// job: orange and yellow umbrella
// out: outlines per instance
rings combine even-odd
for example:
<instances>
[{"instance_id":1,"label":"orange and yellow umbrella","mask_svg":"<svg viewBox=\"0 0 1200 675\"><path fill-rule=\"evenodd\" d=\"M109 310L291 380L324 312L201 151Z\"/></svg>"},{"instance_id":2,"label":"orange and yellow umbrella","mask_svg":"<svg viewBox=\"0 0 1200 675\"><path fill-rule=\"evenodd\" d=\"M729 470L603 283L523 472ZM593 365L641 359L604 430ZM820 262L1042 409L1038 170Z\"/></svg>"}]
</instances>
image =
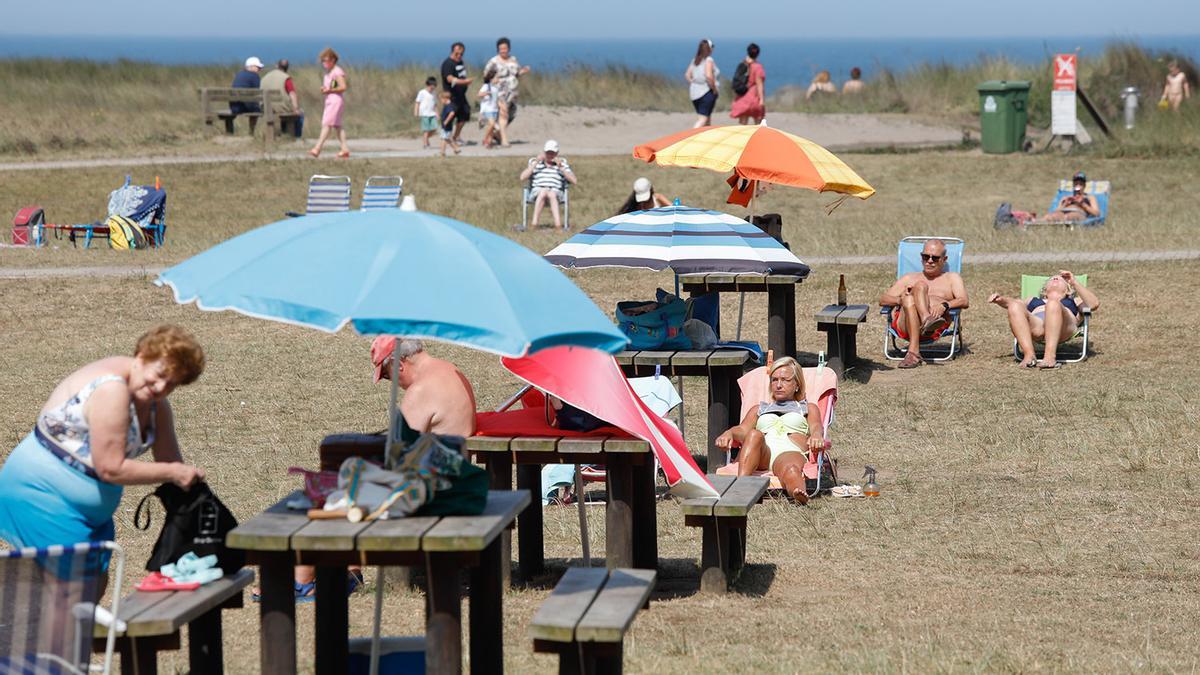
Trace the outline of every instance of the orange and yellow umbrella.
<instances>
[{"instance_id":1,"label":"orange and yellow umbrella","mask_svg":"<svg viewBox=\"0 0 1200 675\"><path fill-rule=\"evenodd\" d=\"M708 126L677 133L634 147L633 157L661 165L709 169L720 172L732 171L734 178L746 181L760 181L809 189L821 192L833 192L865 199L874 194L875 190L851 168L825 148L811 141L780 130L763 125Z\"/></svg>"}]
</instances>

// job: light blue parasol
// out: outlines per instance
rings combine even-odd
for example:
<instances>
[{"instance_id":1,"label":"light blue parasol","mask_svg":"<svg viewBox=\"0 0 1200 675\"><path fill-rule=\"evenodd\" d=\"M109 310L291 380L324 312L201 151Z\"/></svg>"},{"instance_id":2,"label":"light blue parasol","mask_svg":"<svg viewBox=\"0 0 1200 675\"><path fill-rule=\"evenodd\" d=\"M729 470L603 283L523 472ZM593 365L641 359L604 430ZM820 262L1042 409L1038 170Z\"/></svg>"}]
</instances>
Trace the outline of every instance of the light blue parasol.
<instances>
[{"instance_id":1,"label":"light blue parasol","mask_svg":"<svg viewBox=\"0 0 1200 675\"><path fill-rule=\"evenodd\" d=\"M251 316L336 332L349 322L361 335L386 334L446 341L516 358L555 345L576 345L616 353L626 346L626 337L572 281L537 254L504 237L443 217L422 212L390 209L319 214L272 223L235 237L162 272L155 283L172 287L177 303L195 302L199 308L212 311L231 310Z\"/></svg>"}]
</instances>

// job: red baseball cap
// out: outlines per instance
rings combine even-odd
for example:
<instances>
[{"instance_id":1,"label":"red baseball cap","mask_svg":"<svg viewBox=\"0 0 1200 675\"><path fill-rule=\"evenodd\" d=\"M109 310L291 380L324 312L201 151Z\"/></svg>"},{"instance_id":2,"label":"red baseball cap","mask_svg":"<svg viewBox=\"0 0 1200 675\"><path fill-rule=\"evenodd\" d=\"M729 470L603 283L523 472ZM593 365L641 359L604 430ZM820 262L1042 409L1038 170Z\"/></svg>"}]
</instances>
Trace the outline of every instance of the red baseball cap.
<instances>
[{"instance_id":1,"label":"red baseball cap","mask_svg":"<svg viewBox=\"0 0 1200 675\"><path fill-rule=\"evenodd\" d=\"M375 338L371 345L371 357L374 368L374 382L379 382L383 377L384 365L388 358L394 352L396 345L396 337L387 335L380 335Z\"/></svg>"}]
</instances>

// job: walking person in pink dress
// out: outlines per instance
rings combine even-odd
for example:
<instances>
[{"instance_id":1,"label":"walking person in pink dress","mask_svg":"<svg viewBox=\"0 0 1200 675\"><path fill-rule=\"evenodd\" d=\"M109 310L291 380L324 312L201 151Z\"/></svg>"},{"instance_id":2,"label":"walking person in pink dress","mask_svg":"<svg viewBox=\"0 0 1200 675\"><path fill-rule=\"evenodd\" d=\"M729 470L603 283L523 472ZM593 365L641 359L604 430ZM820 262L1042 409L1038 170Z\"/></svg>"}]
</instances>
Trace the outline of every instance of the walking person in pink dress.
<instances>
[{"instance_id":1,"label":"walking person in pink dress","mask_svg":"<svg viewBox=\"0 0 1200 675\"><path fill-rule=\"evenodd\" d=\"M348 88L348 80L346 74L337 64L339 56L332 48L326 48L320 53L319 58L326 72L324 76L321 91L325 96L324 109L322 120L322 129L317 143L308 153L315 158L319 156L332 130L336 129L340 147L337 158L346 158L350 156L342 121L344 102L343 94Z\"/></svg>"},{"instance_id":2,"label":"walking person in pink dress","mask_svg":"<svg viewBox=\"0 0 1200 675\"><path fill-rule=\"evenodd\" d=\"M739 66L734 77L734 90L736 97L732 103L730 116L738 120L740 124L747 124L752 119L754 124L759 124L765 116L765 71L758 59L760 48L756 43L750 43L747 48L747 56ZM740 76L743 70L745 65L745 79L743 84ZM744 90L738 91L744 85Z\"/></svg>"}]
</instances>

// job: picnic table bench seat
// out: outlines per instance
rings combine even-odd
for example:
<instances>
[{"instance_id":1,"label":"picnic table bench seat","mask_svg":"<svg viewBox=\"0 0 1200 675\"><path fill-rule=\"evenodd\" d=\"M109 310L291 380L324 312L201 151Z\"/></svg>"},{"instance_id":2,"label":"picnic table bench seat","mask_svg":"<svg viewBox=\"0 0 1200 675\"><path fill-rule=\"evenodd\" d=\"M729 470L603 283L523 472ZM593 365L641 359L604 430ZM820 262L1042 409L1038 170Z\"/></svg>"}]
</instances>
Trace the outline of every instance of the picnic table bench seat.
<instances>
[{"instance_id":1,"label":"picnic table bench seat","mask_svg":"<svg viewBox=\"0 0 1200 675\"><path fill-rule=\"evenodd\" d=\"M695 498L684 500L681 505L686 526L702 528L701 587L702 592L725 593L745 564L747 517L752 507L760 502L769 485L769 479L764 476L746 476L738 477L710 474L708 478L719 493L720 497Z\"/></svg>"},{"instance_id":2,"label":"picnic table bench seat","mask_svg":"<svg viewBox=\"0 0 1200 675\"><path fill-rule=\"evenodd\" d=\"M646 606L656 579L656 571L633 569L569 568L533 617L530 628L535 652L559 654L559 673L603 673L620 674L623 669L623 639L638 611Z\"/></svg>"},{"instance_id":3,"label":"picnic table bench seat","mask_svg":"<svg viewBox=\"0 0 1200 675\"><path fill-rule=\"evenodd\" d=\"M818 331L827 333L827 354L829 366L835 371L840 381L843 377L845 366L857 360L856 344L858 324L865 323L870 305L835 305L828 305L815 314Z\"/></svg>"},{"instance_id":4,"label":"picnic table bench seat","mask_svg":"<svg viewBox=\"0 0 1200 675\"><path fill-rule=\"evenodd\" d=\"M204 585L194 591L147 592L136 591L121 600L118 619L126 624L124 632L118 634L116 644L123 674L152 675L157 672L157 655L159 651L180 649L180 628L188 626L190 672L196 673L223 673L223 661L221 609L243 607L243 590L253 582L256 573L248 567ZM94 631L95 648L103 650L108 629L97 622Z\"/></svg>"}]
</instances>

